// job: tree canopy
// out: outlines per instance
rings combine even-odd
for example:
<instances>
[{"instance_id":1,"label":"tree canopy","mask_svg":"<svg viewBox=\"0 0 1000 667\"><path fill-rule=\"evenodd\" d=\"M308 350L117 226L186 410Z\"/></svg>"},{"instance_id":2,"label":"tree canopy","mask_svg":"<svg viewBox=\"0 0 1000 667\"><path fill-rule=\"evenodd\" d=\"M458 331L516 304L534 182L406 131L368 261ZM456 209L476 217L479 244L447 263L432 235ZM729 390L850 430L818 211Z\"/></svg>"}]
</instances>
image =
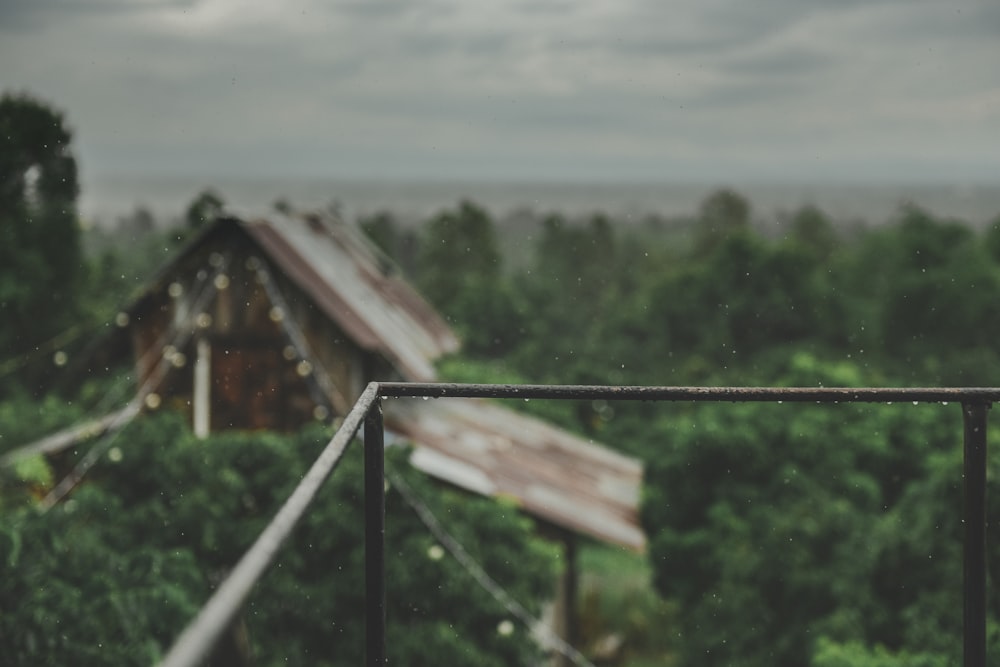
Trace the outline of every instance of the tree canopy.
<instances>
[{"instance_id":1,"label":"tree canopy","mask_svg":"<svg viewBox=\"0 0 1000 667\"><path fill-rule=\"evenodd\" d=\"M0 661L4 664L148 665L158 659L279 507L330 435L323 427L310 428L296 435L228 433L197 440L175 414L166 413L137 420L118 438L102 465L72 497L42 516L30 505L0 513ZM318 665L357 665L364 661L363 523L357 520L362 496L360 448L356 446L337 470L316 504L248 603L239 622L244 656L258 665L285 665L289 660ZM388 651L391 662L418 665L463 664L497 665L530 664L540 654L527 629L484 589L442 548L391 484L387 496ZM532 535L532 523L502 505L434 487L407 465L405 449L389 451L388 470L408 485L487 572L534 614L554 586L555 552Z\"/></svg>"},{"instance_id":2,"label":"tree canopy","mask_svg":"<svg viewBox=\"0 0 1000 667\"><path fill-rule=\"evenodd\" d=\"M6 355L23 355L31 352L71 323L78 314L75 298L84 268L76 210L78 191L77 168L71 145L72 135L61 113L31 95L5 93L0 98L0 317L5 323L0 329L0 347ZM37 393L39 378L39 365L25 365L20 370L21 383Z\"/></svg>"},{"instance_id":3,"label":"tree canopy","mask_svg":"<svg viewBox=\"0 0 1000 667\"><path fill-rule=\"evenodd\" d=\"M509 296L514 318L489 320L458 307L448 311L458 325L522 333L508 351L476 347L446 367L450 379L609 384L853 386L992 386L1000 369L995 303L1000 297L996 225L980 230L909 205L884 224L863 228L838 226L816 207L806 207L757 227L750 216L751 204L731 190L709 196L694 218L664 226L613 225L600 215L573 221L555 213L535 216L534 256L495 277ZM961 528L961 418L958 406L857 406L717 405L666 408L649 404L609 404L598 401L558 407L531 404L528 408L644 459L647 467L643 519L648 534L654 586L675 608L672 657L677 665L810 665L824 667L957 664L961 644ZM466 273L457 262L449 278L457 287ZM1000 561L1000 553L990 546L991 573ZM991 629L1000 617L1000 606L992 601ZM991 654L1000 654L1000 646L991 638ZM417 262L416 275L430 268Z\"/></svg>"}]
</instances>

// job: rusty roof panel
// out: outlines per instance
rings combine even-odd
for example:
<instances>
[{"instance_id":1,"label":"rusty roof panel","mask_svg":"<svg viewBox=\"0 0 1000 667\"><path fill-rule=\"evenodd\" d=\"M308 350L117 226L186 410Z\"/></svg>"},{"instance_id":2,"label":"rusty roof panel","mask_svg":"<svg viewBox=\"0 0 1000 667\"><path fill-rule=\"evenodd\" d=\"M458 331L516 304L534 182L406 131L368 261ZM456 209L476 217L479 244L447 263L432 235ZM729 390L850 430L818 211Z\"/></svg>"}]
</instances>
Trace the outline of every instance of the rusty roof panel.
<instances>
[{"instance_id":1,"label":"rusty roof panel","mask_svg":"<svg viewBox=\"0 0 1000 667\"><path fill-rule=\"evenodd\" d=\"M458 340L446 324L415 290L388 269L392 265L374 249L360 231L334 218L311 216L280 216L273 219L257 218L247 221L237 220L257 242L281 271L291 279L334 321L363 348L380 352L410 381L430 381L436 377L432 362L440 356L458 349Z\"/></svg>"},{"instance_id":2,"label":"rusty roof panel","mask_svg":"<svg viewBox=\"0 0 1000 667\"><path fill-rule=\"evenodd\" d=\"M386 402L386 425L417 445L411 460L416 468L471 492L514 499L525 511L562 528L641 550L646 543L638 522L638 504L642 470L639 462L484 400L450 399L396 399ZM192 241L147 290L144 299L162 291L176 269L206 246L229 245L233 234L243 235L257 248L275 275L282 275L361 348L383 355L406 381L427 383L435 378L434 359L458 349L458 340L436 312L394 272L390 261L379 253L358 229L331 218L313 216L229 217L218 221Z\"/></svg>"},{"instance_id":3,"label":"rusty roof panel","mask_svg":"<svg viewBox=\"0 0 1000 667\"><path fill-rule=\"evenodd\" d=\"M551 523L602 540L638 550L644 549L645 538L638 521L638 507L642 473L641 464L636 460L574 436L541 421L482 400L474 399L394 399L385 403L386 427L416 445L411 463L426 473L460 487L485 495L508 497L516 501L524 511Z\"/></svg>"}]
</instances>

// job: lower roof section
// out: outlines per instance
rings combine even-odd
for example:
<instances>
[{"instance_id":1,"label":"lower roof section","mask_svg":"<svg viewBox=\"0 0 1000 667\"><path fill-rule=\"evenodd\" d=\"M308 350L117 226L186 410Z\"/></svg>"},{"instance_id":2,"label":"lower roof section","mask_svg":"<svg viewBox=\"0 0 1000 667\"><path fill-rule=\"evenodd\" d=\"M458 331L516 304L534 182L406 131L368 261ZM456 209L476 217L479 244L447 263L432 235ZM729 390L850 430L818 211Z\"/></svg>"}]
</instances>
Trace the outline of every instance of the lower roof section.
<instances>
[{"instance_id":1,"label":"lower roof section","mask_svg":"<svg viewBox=\"0 0 1000 667\"><path fill-rule=\"evenodd\" d=\"M636 460L560 430L541 421L481 399L394 399L384 402L386 429L415 445L411 464L433 477L478 494L510 499L527 513L561 528L640 551L645 549L645 536L639 524L638 511L643 466Z\"/></svg>"}]
</instances>

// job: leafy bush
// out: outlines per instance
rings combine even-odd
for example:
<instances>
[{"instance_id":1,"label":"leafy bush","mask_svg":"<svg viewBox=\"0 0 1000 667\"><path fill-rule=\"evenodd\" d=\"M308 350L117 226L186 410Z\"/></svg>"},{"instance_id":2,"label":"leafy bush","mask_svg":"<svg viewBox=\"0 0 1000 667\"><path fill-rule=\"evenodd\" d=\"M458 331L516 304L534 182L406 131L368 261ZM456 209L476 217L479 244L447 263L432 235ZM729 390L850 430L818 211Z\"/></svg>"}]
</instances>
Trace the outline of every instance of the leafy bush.
<instances>
[{"instance_id":1,"label":"leafy bush","mask_svg":"<svg viewBox=\"0 0 1000 667\"><path fill-rule=\"evenodd\" d=\"M119 438L110 456L67 501L42 516L29 508L0 515L0 632L0 662L6 665L49 664L150 664L163 651L270 519L329 436L317 427L292 436L262 433L224 433L197 441L175 415L165 414L137 420ZM350 451L247 605L237 626L245 635L256 665L279 665L289 660L317 665L354 665L363 662L363 577L362 470L359 446ZM387 494L388 651L391 661L414 665L465 664L498 665L531 664L540 654L524 627L507 634L497 630L511 614L473 582L467 573L443 551L392 487ZM515 597L536 612L554 585L554 553L533 537L530 522L502 505L435 487L405 464L406 451L390 450L387 468L405 479L481 565Z\"/></svg>"}]
</instances>

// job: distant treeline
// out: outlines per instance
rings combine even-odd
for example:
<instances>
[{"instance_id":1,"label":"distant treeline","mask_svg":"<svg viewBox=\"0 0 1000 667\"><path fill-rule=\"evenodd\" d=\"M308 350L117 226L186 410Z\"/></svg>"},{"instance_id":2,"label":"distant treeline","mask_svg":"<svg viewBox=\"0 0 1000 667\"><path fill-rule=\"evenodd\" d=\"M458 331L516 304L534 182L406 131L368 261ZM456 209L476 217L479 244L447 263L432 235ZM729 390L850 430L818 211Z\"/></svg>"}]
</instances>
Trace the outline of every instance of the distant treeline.
<instances>
[{"instance_id":1,"label":"distant treeline","mask_svg":"<svg viewBox=\"0 0 1000 667\"><path fill-rule=\"evenodd\" d=\"M701 383L729 378L768 382L798 351L826 361L855 363L876 376L906 384L989 385L995 382L997 309L992 306L1000 295L1000 218L980 232L958 221L938 219L917 208L902 208L893 223L876 227L836 227L821 210L808 206L762 229L751 224L751 204L734 190L720 190L707 198L692 219L671 224L621 225L601 214L573 223L556 213L529 220L516 229L497 225L487 211L468 201L437 215L417 228L399 226L388 212L361 220L360 225L462 332L467 357L497 362L532 381L661 383Z\"/></svg>"}]
</instances>

